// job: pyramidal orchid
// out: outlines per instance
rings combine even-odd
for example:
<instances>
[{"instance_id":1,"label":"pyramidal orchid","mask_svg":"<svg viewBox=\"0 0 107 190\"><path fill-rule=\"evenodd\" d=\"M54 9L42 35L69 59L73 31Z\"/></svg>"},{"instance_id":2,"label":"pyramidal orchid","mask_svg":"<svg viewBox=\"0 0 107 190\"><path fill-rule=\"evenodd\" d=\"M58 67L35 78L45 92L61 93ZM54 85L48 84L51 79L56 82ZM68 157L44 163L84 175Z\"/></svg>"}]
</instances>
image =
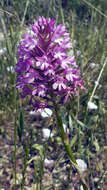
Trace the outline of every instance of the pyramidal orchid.
<instances>
[{"instance_id":1,"label":"pyramidal orchid","mask_svg":"<svg viewBox=\"0 0 107 190\"><path fill-rule=\"evenodd\" d=\"M63 24L55 25L55 19L45 18L43 16L38 18L38 21L37 21L29 27L29 32L23 35L22 39L19 43L17 55L18 57L18 62L15 69L17 73L17 88L21 89L21 94L24 99L26 96L30 96L30 101L33 106L34 110L42 110L48 108L53 107L57 121L57 123L60 133L66 152L69 157L71 162L76 169L80 176L81 180L84 190L88 190L88 187L83 177L76 161L71 150L67 134L64 129L62 119L59 112L59 107L65 103L67 103L70 98L72 98L72 95L77 96L79 89L84 89L83 85L84 81L81 78L80 72L78 67L76 63L74 55L70 56L69 52L72 48L72 44L70 40L70 36Z\"/></svg>"},{"instance_id":2,"label":"pyramidal orchid","mask_svg":"<svg viewBox=\"0 0 107 190\"><path fill-rule=\"evenodd\" d=\"M63 101L62 103L67 102L72 95L78 95L78 89L83 87L83 82L80 75L78 66L76 65L75 56L68 56L68 52L72 49L72 44L70 40L70 36L63 24L55 25L55 19L45 18L43 16L38 18L38 21L37 21L29 27L29 31L23 35L22 39L19 43L17 55L18 57L18 62L15 70L17 73L17 87L21 90L21 94L23 98L30 95L30 100L35 110L37 109L44 108L52 106L52 93L54 98L56 97L57 104L60 101L60 96Z\"/></svg>"}]
</instances>

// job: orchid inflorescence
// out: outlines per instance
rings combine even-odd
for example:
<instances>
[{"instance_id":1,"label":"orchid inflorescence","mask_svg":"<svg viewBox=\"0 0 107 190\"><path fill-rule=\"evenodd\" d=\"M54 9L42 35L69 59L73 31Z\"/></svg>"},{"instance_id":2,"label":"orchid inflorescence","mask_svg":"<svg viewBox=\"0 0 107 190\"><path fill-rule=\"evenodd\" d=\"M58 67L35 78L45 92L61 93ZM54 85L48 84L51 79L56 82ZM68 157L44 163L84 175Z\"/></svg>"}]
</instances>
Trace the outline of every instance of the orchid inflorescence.
<instances>
[{"instance_id":1,"label":"orchid inflorescence","mask_svg":"<svg viewBox=\"0 0 107 190\"><path fill-rule=\"evenodd\" d=\"M52 106L53 98L56 98L57 103L62 103L60 102L66 103L72 95L78 95L78 89L84 89L83 85L84 81L81 78L80 72L78 67L76 63L74 55L68 55L69 50L72 48L72 44L70 40L70 36L63 24L55 25L56 19L44 18L43 16L38 18L38 20L34 24L30 25L29 30L26 34L23 35L22 39L19 43L17 55L18 57L18 62L15 70L17 73L17 87L21 90L21 94L23 98L29 95L31 104L33 105L34 109L46 108Z\"/></svg>"}]
</instances>

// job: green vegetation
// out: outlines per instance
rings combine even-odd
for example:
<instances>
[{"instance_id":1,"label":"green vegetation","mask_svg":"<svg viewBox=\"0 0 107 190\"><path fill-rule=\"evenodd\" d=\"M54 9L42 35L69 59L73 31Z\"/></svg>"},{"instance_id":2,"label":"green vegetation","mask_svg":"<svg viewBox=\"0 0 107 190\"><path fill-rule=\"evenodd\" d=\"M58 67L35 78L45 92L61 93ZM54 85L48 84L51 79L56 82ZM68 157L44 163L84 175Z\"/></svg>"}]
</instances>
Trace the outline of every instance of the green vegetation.
<instances>
[{"instance_id":1,"label":"green vegetation","mask_svg":"<svg viewBox=\"0 0 107 190\"><path fill-rule=\"evenodd\" d=\"M21 36L27 29L27 27L37 19L39 15L47 17L56 18L57 23L64 23L69 31L73 45L73 49L78 65L80 66L82 75L85 82L86 91L81 93L77 98L73 97L66 107L62 107L61 112L62 119L64 124L69 127L69 142L75 158L84 160L87 164L87 168L83 175L90 189L95 190L106 190L107 182L107 147L106 143L107 139L107 129L106 125L107 121L107 66L107 14L107 0L20 0L1 0L0 3L0 189L5 190L10 189L52 190L79 189L81 185L80 182L80 177L72 166L66 154L59 134L55 122L54 114L49 118L43 118L38 112L34 115L29 114L31 107L26 100L21 100L20 96L15 86L16 84L16 75L14 70L17 60L16 55L18 42L21 38ZM50 135L48 139L44 138L42 130L44 128L49 128L53 136ZM50 166L46 166L45 159L54 160L54 165ZM89 102L94 103L94 105L90 105ZM68 53L72 54L72 51Z\"/></svg>"}]
</instances>

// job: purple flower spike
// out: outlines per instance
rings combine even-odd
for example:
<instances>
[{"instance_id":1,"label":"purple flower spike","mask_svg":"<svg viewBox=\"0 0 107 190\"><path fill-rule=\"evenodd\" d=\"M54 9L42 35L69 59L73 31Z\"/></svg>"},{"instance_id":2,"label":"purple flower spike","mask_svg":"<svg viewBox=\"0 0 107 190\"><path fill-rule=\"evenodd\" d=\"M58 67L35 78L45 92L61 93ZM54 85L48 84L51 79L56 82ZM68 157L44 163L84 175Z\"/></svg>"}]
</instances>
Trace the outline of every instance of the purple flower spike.
<instances>
[{"instance_id":1,"label":"purple flower spike","mask_svg":"<svg viewBox=\"0 0 107 190\"><path fill-rule=\"evenodd\" d=\"M67 52L72 49L72 43L71 43L69 34L63 24L55 25L55 19L45 18L43 16L38 18L38 21L31 25L28 33L24 34L22 39L19 43L17 54L18 58L18 62L15 70L17 73L17 86L20 90L23 98L27 96L30 96L30 101L35 109L50 107L52 107L52 93L55 99L55 96L58 104L60 101L60 96L64 98L64 103L68 101L72 94L76 96L78 95L78 89L84 89L83 84L84 83L81 78L78 67L76 64L75 57L73 56L68 56Z\"/></svg>"}]
</instances>

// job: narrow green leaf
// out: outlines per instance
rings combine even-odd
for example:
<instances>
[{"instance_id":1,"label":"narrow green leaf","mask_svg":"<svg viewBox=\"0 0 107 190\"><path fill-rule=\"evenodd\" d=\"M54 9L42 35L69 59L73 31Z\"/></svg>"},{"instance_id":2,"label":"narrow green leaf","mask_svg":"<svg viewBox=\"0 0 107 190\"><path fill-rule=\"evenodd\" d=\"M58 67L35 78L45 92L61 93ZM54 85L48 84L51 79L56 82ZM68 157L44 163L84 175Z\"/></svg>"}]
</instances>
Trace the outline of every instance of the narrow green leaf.
<instances>
[{"instance_id":1,"label":"narrow green leaf","mask_svg":"<svg viewBox=\"0 0 107 190\"><path fill-rule=\"evenodd\" d=\"M19 140L21 141L22 139L22 137L24 129L24 125L23 112L21 110L19 120L19 127L17 128Z\"/></svg>"},{"instance_id":2,"label":"narrow green leaf","mask_svg":"<svg viewBox=\"0 0 107 190\"><path fill-rule=\"evenodd\" d=\"M77 133L72 139L70 143L71 148L76 142L77 140Z\"/></svg>"},{"instance_id":3,"label":"narrow green leaf","mask_svg":"<svg viewBox=\"0 0 107 190\"><path fill-rule=\"evenodd\" d=\"M24 125L23 114L21 110L20 115L20 127L21 133L23 133L24 127Z\"/></svg>"}]
</instances>

